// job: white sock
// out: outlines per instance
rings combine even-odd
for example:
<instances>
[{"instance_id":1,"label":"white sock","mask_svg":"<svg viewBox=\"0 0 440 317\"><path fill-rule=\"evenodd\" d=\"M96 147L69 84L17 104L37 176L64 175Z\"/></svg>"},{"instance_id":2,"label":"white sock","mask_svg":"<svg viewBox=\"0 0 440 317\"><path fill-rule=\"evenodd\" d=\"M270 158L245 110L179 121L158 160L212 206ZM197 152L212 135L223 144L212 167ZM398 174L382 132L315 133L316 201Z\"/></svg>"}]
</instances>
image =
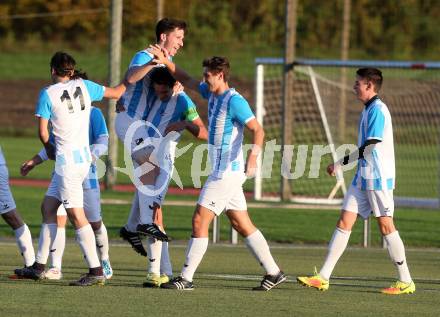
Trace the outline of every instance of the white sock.
<instances>
[{"instance_id":1,"label":"white sock","mask_svg":"<svg viewBox=\"0 0 440 317\"><path fill-rule=\"evenodd\" d=\"M96 242L93 230L90 224L88 224L76 230L76 239L82 251L89 268L95 268L101 266L97 253L96 248Z\"/></svg>"},{"instance_id":2,"label":"white sock","mask_svg":"<svg viewBox=\"0 0 440 317\"><path fill-rule=\"evenodd\" d=\"M41 227L40 235L39 240L39 244L38 251L36 257L36 262L40 263L41 264L46 264L49 254L50 247L52 244L54 239L55 239L57 232L57 225L56 223L52 223L48 224L43 223Z\"/></svg>"},{"instance_id":3,"label":"white sock","mask_svg":"<svg viewBox=\"0 0 440 317\"><path fill-rule=\"evenodd\" d=\"M138 193L139 199L140 219L140 223L143 224L149 224L153 223L153 211L155 211L151 208L151 197L146 195L142 193Z\"/></svg>"},{"instance_id":4,"label":"white sock","mask_svg":"<svg viewBox=\"0 0 440 317\"><path fill-rule=\"evenodd\" d=\"M62 265L62 259L65 247L66 241L66 237L65 228L63 227L58 227L56 236L51 246L50 247L50 258L51 266L57 268L61 271Z\"/></svg>"},{"instance_id":5,"label":"white sock","mask_svg":"<svg viewBox=\"0 0 440 317\"><path fill-rule=\"evenodd\" d=\"M207 249L208 245L208 238L191 238L188 243L188 246L186 252L186 256L185 263L182 270L181 274L187 281L192 281L193 276L205 253Z\"/></svg>"},{"instance_id":6,"label":"white sock","mask_svg":"<svg viewBox=\"0 0 440 317\"><path fill-rule=\"evenodd\" d=\"M264 268L268 275L273 275L277 274L281 271L278 266L275 262L272 256L268 245L266 240L263 235L259 230L257 230L245 238L246 245L257 260L260 264Z\"/></svg>"},{"instance_id":7,"label":"white sock","mask_svg":"<svg viewBox=\"0 0 440 317\"><path fill-rule=\"evenodd\" d=\"M399 280L406 283L410 283L412 281L406 260L404 244L397 230L393 232L384 236L385 241L387 242L387 246L390 257L395 265L397 269L399 277Z\"/></svg>"},{"instance_id":8,"label":"white sock","mask_svg":"<svg viewBox=\"0 0 440 317\"><path fill-rule=\"evenodd\" d=\"M131 232L136 232L136 228L137 226L140 222L139 198L137 190L136 190L133 198L130 213L128 218L127 223L125 226L126 229Z\"/></svg>"},{"instance_id":9,"label":"white sock","mask_svg":"<svg viewBox=\"0 0 440 317\"><path fill-rule=\"evenodd\" d=\"M325 261L319 273L322 278L326 280L329 280L332 272L337 262L345 250L347 246L350 237L351 231L347 231L337 227L334 232L329 244L327 256Z\"/></svg>"},{"instance_id":10,"label":"white sock","mask_svg":"<svg viewBox=\"0 0 440 317\"><path fill-rule=\"evenodd\" d=\"M172 276L173 274L172 269L172 265L170 259L168 247L168 242L162 242L162 248L161 257L160 270L161 274L164 274L168 276Z\"/></svg>"},{"instance_id":11,"label":"white sock","mask_svg":"<svg viewBox=\"0 0 440 317\"><path fill-rule=\"evenodd\" d=\"M147 269L149 273L160 275L161 254L162 250L162 241L149 237L148 239L147 237L146 249L148 256L148 267Z\"/></svg>"},{"instance_id":12,"label":"white sock","mask_svg":"<svg viewBox=\"0 0 440 317\"><path fill-rule=\"evenodd\" d=\"M107 230L103 222L99 230L95 231L94 231L97 249L101 261L110 259L109 258L109 246Z\"/></svg>"},{"instance_id":13,"label":"white sock","mask_svg":"<svg viewBox=\"0 0 440 317\"><path fill-rule=\"evenodd\" d=\"M15 230L14 230L16 241L20 251L23 257L25 262L25 266L31 266L35 261L35 254L34 249L32 243L32 239L31 234L27 225L25 224Z\"/></svg>"}]
</instances>

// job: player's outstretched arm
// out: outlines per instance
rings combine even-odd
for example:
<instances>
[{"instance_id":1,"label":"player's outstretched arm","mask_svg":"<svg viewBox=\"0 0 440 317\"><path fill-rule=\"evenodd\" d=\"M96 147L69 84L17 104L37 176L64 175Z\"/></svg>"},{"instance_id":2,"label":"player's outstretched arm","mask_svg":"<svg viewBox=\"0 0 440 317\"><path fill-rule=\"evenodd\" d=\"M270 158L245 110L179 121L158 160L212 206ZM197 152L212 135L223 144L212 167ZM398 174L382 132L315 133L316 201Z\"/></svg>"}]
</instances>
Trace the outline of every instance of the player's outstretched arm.
<instances>
[{"instance_id":1,"label":"player's outstretched arm","mask_svg":"<svg viewBox=\"0 0 440 317\"><path fill-rule=\"evenodd\" d=\"M252 132L253 140L253 145L249 155L248 155L246 167L246 176L251 177L255 176L256 171L257 167L257 159L261 152L264 140L264 130L255 118L252 118L245 126Z\"/></svg>"},{"instance_id":2,"label":"player's outstretched arm","mask_svg":"<svg viewBox=\"0 0 440 317\"><path fill-rule=\"evenodd\" d=\"M119 99L125 91L128 84L125 79L123 82L122 82L118 85L114 87L105 87L104 97L106 98L113 99Z\"/></svg>"},{"instance_id":3,"label":"player's outstretched arm","mask_svg":"<svg viewBox=\"0 0 440 317\"><path fill-rule=\"evenodd\" d=\"M156 58L152 61L157 64L162 64L166 66L174 77L178 81L185 87L193 90L198 92L199 88L199 82L193 78L182 69L176 66L172 61L168 59L166 55L161 48L157 45L150 45L149 50Z\"/></svg>"},{"instance_id":4,"label":"player's outstretched arm","mask_svg":"<svg viewBox=\"0 0 440 317\"><path fill-rule=\"evenodd\" d=\"M42 163L43 161L43 159L38 154L34 156L29 160L28 160L23 163L22 164L20 168L20 174L23 176L27 176L30 171L36 166ZM46 152L45 151L44 148L42 151Z\"/></svg>"}]
</instances>

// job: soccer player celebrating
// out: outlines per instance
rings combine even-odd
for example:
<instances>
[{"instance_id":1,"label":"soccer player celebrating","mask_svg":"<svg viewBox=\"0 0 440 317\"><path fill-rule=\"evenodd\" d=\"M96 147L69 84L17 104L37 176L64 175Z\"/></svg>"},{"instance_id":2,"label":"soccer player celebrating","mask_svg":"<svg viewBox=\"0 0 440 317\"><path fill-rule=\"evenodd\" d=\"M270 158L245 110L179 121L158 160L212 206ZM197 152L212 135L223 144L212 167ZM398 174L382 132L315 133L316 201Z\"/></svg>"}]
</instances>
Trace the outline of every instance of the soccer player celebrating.
<instances>
[{"instance_id":1,"label":"soccer player celebrating","mask_svg":"<svg viewBox=\"0 0 440 317\"><path fill-rule=\"evenodd\" d=\"M121 101L122 105L117 108L118 113L115 120L115 130L120 140L123 141L131 154L134 148L147 137L143 128L137 129L136 133L130 137L129 144L125 142L127 130L135 123L139 122L139 120L146 120L149 110L147 105L151 104L151 99L154 95L153 89L150 83L150 76L149 72L158 65L152 63L153 55L146 49L136 53L131 62L126 74L126 81L129 85ZM174 56L183 45L184 34L187 24L183 21L168 18L164 18L157 23L155 32L158 45L169 53L170 57ZM164 241L168 241L168 236L161 231L155 223L140 223L138 227L132 228L122 227L120 231L120 236L131 244L135 251L145 256L146 253L138 234L147 235ZM136 195L139 201L133 205L139 205L141 214L149 214L148 202L150 198L141 192L137 192ZM147 162L142 160L142 157L138 156L137 159L133 159L133 164L136 168ZM133 219L135 208L131 208L129 219ZM161 212L160 207L157 212Z\"/></svg>"},{"instance_id":2,"label":"soccer player celebrating","mask_svg":"<svg viewBox=\"0 0 440 317\"><path fill-rule=\"evenodd\" d=\"M381 87L383 79L381 71L374 68L362 68L357 70L354 91L357 97L366 106L361 114L359 123L358 150L339 161L327 167L327 172L334 177L337 169L352 162L358 161L357 170L351 185L345 196L340 217L330 242L326 259L319 273L309 277L297 277L298 281L303 285L316 288L320 290L327 290L329 286L329 280L334 267L346 248L354 224L358 215L366 219L373 213L378 222L379 228L386 242L389 254L398 271L399 280L388 288L383 289L382 293L395 295L413 293L416 289L411 277L406 260L404 245L396 228L393 221L394 206L393 195L393 190L395 186L395 166L393 136L391 116L387 106L377 95Z\"/></svg>"},{"instance_id":3,"label":"soccer player celebrating","mask_svg":"<svg viewBox=\"0 0 440 317\"><path fill-rule=\"evenodd\" d=\"M140 143L138 149L133 153L134 157L142 156L154 167L149 174L153 175L147 185L138 188L138 192L142 192L144 197L150 199L143 202L150 208L133 219L134 214L127 225L130 229L139 224L138 218L142 224L154 222L163 230L162 212L158 212L164 200L173 171L173 166L175 155L175 150L182 131L186 129L199 139L207 140L207 131L196 110L194 103L183 91L175 93L173 89L177 82L165 67L157 67L151 73L151 85L154 91L154 95L147 106L149 110L146 120L147 124L147 138ZM147 277L144 287L158 287L163 283L167 283L172 274L171 265L163 268L162 251L168 249L162 245L167 243L149 236L147 240L147 251L149 264ZM168 256L167 251L164 256Z\"/></svg>"},{"instance_id":4,"label":"soccer player celebrating","mask_svg":"<svg viewBox=\"0 0 440 317\"><path fill-rule=\"evenodd\" d=\"M247 246L266 272L260 286L254 288L254 290L268 291L287 279L275 262L272 256L266 240L262 234L254 225L249 216L242 186L247 176L254 176L256 168L257 159L262 147L264 136L264 132L251 110L246 100L228 84L230 67L228 60L224 57L213 57L203 61L203 73L204 81L200 83L178 67L168 59L158 45L150 47L156 57L155 62L166 65L175 78L185 86L199 92L208 102L208 118L209 122L208 153L212 169L211 173L203 187L193 216L192 227L192 237L188 244L185 263L180 276L160 286L169 289L190 290L194 288L192 281L193 276L207 249L209 226L215 216L221 214L225 210L233 228L244 237ZM244 164L242 147L244 127L248 128L251 132L253 137L253 148L247 159L246 170Z\"/></svg>"},{"instance_id":5,"label":"soccer player celebrating","mask_svg":"<svg viewBox=\"0 0 440 317\"><path fill-rule=\"evenodd\" d=\"M85 215L83 207L83 189L82 184L88 174L92 158L89 145L89 126L91 106L91 102L100 100L104 97L118 99L125 90L125 84L121 84L113 88L108 88L87 80L83 80L75 69L76 62L68 53L58 52L51 58L50 67L53 84L41 91L36 108L36 115L39 119L39 137L45 148L49 158L55 158L55 171L59 181L59 194L68 216L76 231L76 240L79 244L89 268L89 272L76 281L69 284L73 286L81 286L102 285L106 282L96 249L96 242L93 230ZM32 267L15 273L15 274L33 278L40 275L45 266L35 261ZM56 209L49 208L47 214L43 214L43 223L52 224L51 229L56 231ZM55 140L55 147L49 142L49 120L52 126L52 130ZM51 234L51 239L55 237L56 234Z\"/></svg>"},{"instance_id":6,"label":"soccer player celebrating","mask_svg":"<svg viewBox=\"0 0 440 317\"><path fill-rule=\"evenodd\" d=\"M16 205L9 186L9 175L4 157L0 146L0 214L7 224L13 229L18 247L24 259L25 268L31 266L35 260L35 256L31 234L27 225L23 221L19 213L16 208Z\"/></svg>"},{"instance_id":7,"label":"soccer player celebrating","mask_svg":"<svg viewBox=\"0 0 440 317\"><path fill-rule=\"evenodd\" d=\"M82 184L84 192L84 208L86 217L90 224L94 232L99 257L103 268L103 272L106 279L110 279L113 274L109 258L109 247L107 229L102 221L100 197L100 190L97 172L96 160L108 151L108 132L104 116L99 108L92 107L90 112L89 135L89 140L92 158L92 162L88 176ZM49 255L51 260L51 267L46 271L41 273L40 278L58 280L62 278L61 267L63 254L65 246L65 227L67 219L65 208L61 206L61 200L58 188L59 177L54 172L52 179L42 204L42 208L58 210L56 224L52 223L43 223L40 233L40 238L39 249L37 253L37 262L41 264L45 264ZM21 167L21 172L22 176L26 176L34 167L49 159L44 148L31 159L23 163ZM56 237L50 246L51 236L56 231ZM49 213L49 210L44 210L43 214Z\"/></svg>"}]
</instances>

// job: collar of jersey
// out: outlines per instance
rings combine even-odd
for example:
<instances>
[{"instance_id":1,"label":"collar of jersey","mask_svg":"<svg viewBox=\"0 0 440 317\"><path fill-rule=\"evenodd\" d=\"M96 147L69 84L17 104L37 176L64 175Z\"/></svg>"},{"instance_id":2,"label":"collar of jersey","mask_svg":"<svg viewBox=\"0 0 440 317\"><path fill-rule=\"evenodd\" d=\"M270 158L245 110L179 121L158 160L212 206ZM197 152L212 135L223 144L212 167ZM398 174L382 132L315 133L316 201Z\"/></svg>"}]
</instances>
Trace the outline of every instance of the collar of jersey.
<instances>
[{"instance_id":1,"label":"collar of jersey","mask_svg":"<svg viewBox=\"0 0 440 317\"><path fill-rule=\"evenodd\" d=\"M365 108L367 108L377 99L379 99L378 95L373 96L370 100L368 100L365 104Z\"/></svg>"}]
</instances>

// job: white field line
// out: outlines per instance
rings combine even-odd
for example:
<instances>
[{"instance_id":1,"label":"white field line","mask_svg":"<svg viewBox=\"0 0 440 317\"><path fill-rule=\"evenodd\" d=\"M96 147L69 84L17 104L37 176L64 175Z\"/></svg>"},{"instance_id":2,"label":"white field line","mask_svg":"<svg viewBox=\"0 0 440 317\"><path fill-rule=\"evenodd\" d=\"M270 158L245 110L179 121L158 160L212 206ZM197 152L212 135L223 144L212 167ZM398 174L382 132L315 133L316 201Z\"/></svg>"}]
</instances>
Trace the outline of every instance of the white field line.
<instances>
[{"instance_id":1,"label":"white field line","mask_svg":"<svg viewBox=\"0 0 440 317\"><path fill-rule=\"evenodd\" d=\"M375 288L375 286L362 285L358 284L347 284L342 281L368 281L387 282L393 280L388 278L353 276L333 276L331 285L346 286L357 286ZM197 277L213 278L225 280L261 281L262 275L225 274L201 273L197 273ZM326 247L312 246L313 247L299 246L289 246L275 245L270 247L273 249L326 249ZM427 283L440 284L440 278L420 279L415 278L415 283ZM0 245L16 247L15 241L7 239L0 239ZM431 252L440 253L440 250L436 249L410 249L409 252ZM127 243L111 243L111 247L131 248ZM244 245L234 246L227 244L216 244L216 247L223 247L246 248ZM287 281L297 283L296 276L288 274ZM172 248L186 248L186 244L169 245ZM349 248L356 251L365 250L362 248ZM440 291L436 289L424 289L424 291ZM73 244L74 240L68 240L68 244Z\"/></svg>"},{"instance_id":2,"label":"white field line","mask_svg":"<svg viewBox=\"0 0 440 317\"><path fill-rule=\"evenodd\" d=\"M296 209L333 210L339 210L340 206L319 205L299 204L293 204L289 203L285 204L275 203L254 203L252 202L247 204L249 208L263 208L286 209ZM195 207L197 202L195 201L173 200L169 200L164 202L165 206L191 206ZM130 205L132 201L120 199L101 199L101 204L118 205Z\"/></svg>"}]
</instances>

